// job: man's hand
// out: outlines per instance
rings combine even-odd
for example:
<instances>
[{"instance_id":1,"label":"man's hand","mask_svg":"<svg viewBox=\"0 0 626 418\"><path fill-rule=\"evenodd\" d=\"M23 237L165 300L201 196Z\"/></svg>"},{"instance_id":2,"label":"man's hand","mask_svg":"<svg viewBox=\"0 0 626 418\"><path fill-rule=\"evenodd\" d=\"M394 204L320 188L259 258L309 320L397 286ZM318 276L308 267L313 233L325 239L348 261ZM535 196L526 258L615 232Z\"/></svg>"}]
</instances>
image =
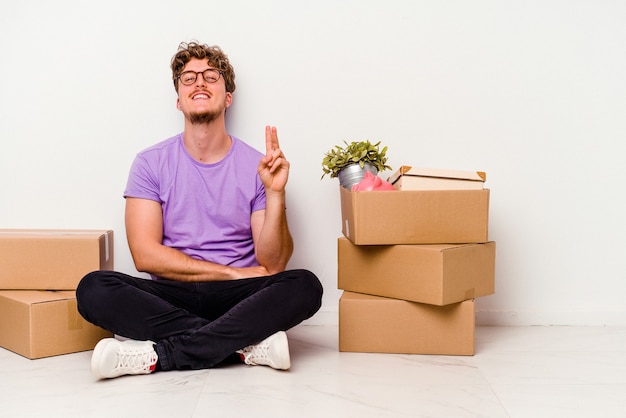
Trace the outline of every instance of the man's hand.
<instances>
[{"instance_id":1,"label":"man's hand","mask_svg":"<svg viewBox=\"0 0 626 418\"><path fill-rule=\"evenodd\" d=\"M231 268L233 275L231 279L232 280L261 277L270 275L266 268L262 266L253 266L255 267L237 268Z\"/></svg>"},{"instance_id":2,"label":"man's hand","mask_svg":"<svg viewBox=\"0 0 626 418\"><path fill-rule=\"evenodd\" d=\"M282 152L279 145L276 127L270 126L266 126L265 134L266 138L266 155L260 161L258 168L258 172L267 192L284 192L288 178L290 165Z\"/></svg>"}]
</instances>

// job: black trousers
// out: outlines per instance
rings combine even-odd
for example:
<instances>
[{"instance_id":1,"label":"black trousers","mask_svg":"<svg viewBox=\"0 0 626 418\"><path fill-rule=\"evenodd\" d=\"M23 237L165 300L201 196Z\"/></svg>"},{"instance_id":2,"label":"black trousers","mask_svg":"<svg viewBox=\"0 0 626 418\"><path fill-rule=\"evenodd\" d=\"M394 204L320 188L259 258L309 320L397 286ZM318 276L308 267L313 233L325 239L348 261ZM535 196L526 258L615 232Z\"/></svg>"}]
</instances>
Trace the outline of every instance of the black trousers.
<instances>
[{"instance_id":1,"label":"black trousers","mask_svg":"<svg viewBox=\"0 0 626 418\"><path fill-rule=\"evenodd\" d=\"M76 292L79 312L88 321L115 334L132 339L154 341L159 360L159 368L163 370L201 369L214 367L243 347L257 343L276 332L289 329L315 314L321 307L322 287L317 277L307 270L290 270L270 276L237 280L193 283L165 280L147 280L112 271L98 271L88 274L81 281Z\"/></svg>"}]
</instances>

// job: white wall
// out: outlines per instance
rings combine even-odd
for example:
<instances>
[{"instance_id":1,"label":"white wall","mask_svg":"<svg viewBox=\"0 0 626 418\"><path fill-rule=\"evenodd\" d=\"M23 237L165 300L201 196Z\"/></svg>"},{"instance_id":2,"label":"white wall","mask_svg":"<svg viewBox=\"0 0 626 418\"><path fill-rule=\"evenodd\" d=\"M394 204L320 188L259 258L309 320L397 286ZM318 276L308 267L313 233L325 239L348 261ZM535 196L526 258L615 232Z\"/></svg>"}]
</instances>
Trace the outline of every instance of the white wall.
<instances>
[{"instance_id":1,"label":"white wall","mask_svg":"<svg viewBox=\"0 0 626 418\"><path fill-rule=\"evenodd\" d=\"M122 195L130 162L138 151L177 132L183 127L170 78L169 61L179 42L194 39L223 46L238 72L235 104L228 113L231 133L262 149L264 124L277 124L282 146L292 165L287 209L297 246L291 266L309 268L319 275L327 291L317 322L337 322L336 239L341 234L338 185L335 179L320 181L322 153L344 140L375 139L389 146L390 164L487 171L491 191L490 236L498 244L496 294L477 300L479 324L545 324L626 325L626 249L624 141L626 137L626 3L617 0L559 1L420 1L326 0L303 3L285 0L265 1L75 1L13 0L0 3L0 228L114 228L117 270L135 272L125 242Z\"/></svg>"}]
</instances>

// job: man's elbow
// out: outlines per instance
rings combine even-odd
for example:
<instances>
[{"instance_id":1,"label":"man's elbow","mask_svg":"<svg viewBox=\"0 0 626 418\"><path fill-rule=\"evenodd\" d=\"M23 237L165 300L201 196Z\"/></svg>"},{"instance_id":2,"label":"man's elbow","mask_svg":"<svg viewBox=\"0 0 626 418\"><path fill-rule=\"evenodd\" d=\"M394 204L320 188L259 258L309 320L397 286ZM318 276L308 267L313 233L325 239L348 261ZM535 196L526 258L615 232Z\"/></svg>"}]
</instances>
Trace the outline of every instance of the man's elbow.
<instances>
[{"instance_id":1,"label":"man's elbow","mask_svg":"<svg viewBox=\"0 0 626 418\"><path fill-rule=\"evenodd\" d=\"M270 258L257 258L258 263L262 266L266 268L266 269L270 275L276 274L282 272L286 270L288 262L291 256L291 252L287 255L283 255L282 257Z\"/></svg>"},{"instance_id":2,"label":"man's elbow","mask_svg":"<svg viewBox=\"0 0 626 418\"><path fill-rule=\"evenodd\" d=\"M131 251L131 255L136 269L139 272L151 272L152 268L151 262L149 257L142 253L137 251Z\"/></svg>"},{"instance_id":3,"label":"man's elbow","mask_svg":"<svg viewBox=\"0 0 626 418\"><path fill-rule=\"evenodd\" d=\"M270 275L272 275L280 273L285 271L286 269L286 263L285 263L283 264L282 264L270 267L266 267L267 270Z\"/></svg>"}]
</instances>

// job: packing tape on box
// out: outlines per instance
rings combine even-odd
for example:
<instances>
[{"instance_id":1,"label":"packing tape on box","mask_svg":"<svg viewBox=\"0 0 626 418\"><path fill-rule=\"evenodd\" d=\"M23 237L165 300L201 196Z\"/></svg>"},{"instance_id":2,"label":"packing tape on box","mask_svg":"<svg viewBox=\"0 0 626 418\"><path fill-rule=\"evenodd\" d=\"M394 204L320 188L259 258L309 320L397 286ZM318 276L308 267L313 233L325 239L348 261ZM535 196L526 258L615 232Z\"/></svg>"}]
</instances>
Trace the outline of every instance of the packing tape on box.
<instances>
[{"instance_id":1,"label":"packing tape on box","mask_svg":"<svg viewBox=\"0 0 626 418\"><path fill-rule=\"evenodd\" d=\"M107 262L109 261L110 253L110 248L109 235L107 232L105 235L105 262Z\"/></svg>"}]
</instances>

